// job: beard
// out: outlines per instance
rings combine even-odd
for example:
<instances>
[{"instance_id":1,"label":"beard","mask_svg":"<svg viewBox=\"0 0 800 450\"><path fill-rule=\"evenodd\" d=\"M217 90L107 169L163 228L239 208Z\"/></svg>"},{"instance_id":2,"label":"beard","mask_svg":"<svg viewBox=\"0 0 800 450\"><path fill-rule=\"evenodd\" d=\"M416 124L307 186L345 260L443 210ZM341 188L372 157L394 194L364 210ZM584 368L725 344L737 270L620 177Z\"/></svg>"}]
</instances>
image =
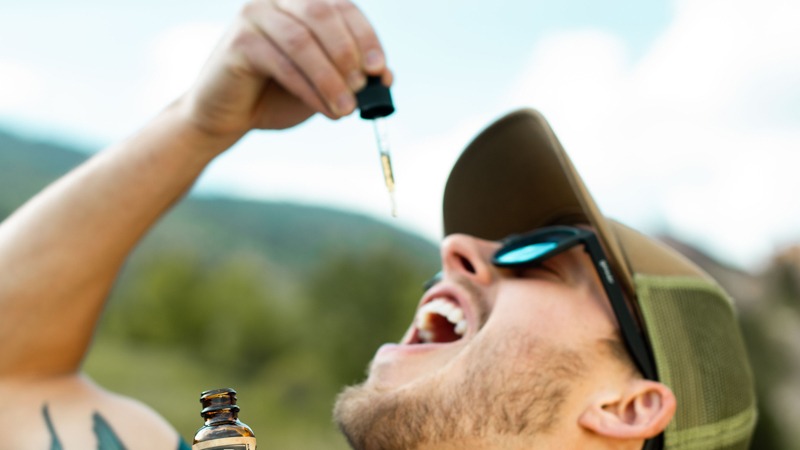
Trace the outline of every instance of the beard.
<instances>
[{"instance_id":1,"label":"beard","mask_svg":"<svg viewBox=\"0 0 800 450\"><path fill-rule=\"evenodd\" d=\"M457 372L444 370L421 378L405 386L389 389L376 387L369 379L363 384L346 388L338 397L334 411L334 419L352 447L358 450L409 450L423 446L442 446L448 443L468 444L463 448L475 448L479 442L495 442L499 439L522 441L528 449L538 436L551 430L558 421L565 400L575 379L586 370L586 365L578 352L531 339L519 331L499 344L476 340L467 353L468 368Z\"/></svg>"}]
</instances>

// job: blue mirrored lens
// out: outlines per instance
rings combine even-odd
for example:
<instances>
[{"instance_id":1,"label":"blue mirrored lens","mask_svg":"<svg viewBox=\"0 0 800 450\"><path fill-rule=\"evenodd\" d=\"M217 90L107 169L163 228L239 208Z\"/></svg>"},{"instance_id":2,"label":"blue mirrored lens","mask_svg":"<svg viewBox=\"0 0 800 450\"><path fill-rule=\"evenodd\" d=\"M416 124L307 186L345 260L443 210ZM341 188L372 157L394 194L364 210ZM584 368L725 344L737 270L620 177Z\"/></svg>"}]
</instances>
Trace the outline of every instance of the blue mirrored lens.
<instances>
[{"instance_id":1,"label":"blue mirrored lens","mask_svg":"<svg viewBox=\"0 0 800 450\"><path fill-rule=\"evenodd\" d=\"M515 249L503 254L496 258L497 262L503 264L516 264L529 262L551 251L557 247L557 243L549 242L542 242L528 245Z\"/></svg>"}]
</instances>

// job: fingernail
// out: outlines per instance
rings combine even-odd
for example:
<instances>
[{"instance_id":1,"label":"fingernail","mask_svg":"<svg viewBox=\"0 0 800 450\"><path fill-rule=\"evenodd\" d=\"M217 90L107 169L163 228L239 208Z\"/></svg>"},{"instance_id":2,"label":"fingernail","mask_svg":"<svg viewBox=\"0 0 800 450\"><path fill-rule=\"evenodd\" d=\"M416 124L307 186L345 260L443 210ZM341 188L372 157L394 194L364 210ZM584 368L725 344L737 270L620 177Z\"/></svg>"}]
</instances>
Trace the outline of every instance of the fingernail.
<instances>
[{"instance_id":1,"label":"fingernail","mask_svg":"<svg viewBox=\"0 0 800 450\"><path fill-rule=\"evenodd\" d=\"M382 68L384 62L382 53L376 50L372 50L367 53L365 59L365 65L367 70L378 70Z\"/></svg>"},{"instance_id":2,"label":"fingernail","mask_svg":"<svg viewBox=\"0 0 800 450\"><path fill-rule=\"evenodd\" d=\"M359 70L351 72L347 78L347 82L349 87L355 92L360 91L366 84L366 76Z\"/></svg>"},{"instance_id":3,"label":"fingernail","mask_svg":"<svg viewBox=\"0 0 800 450\"><path fill-rule=\"evenodd\" d=\"M356 105L355 100L352 94L348 93L342 93L337 99L335 107L338 114L343 115L348 114L354 110Z\"/></svg>"}]
</instances>

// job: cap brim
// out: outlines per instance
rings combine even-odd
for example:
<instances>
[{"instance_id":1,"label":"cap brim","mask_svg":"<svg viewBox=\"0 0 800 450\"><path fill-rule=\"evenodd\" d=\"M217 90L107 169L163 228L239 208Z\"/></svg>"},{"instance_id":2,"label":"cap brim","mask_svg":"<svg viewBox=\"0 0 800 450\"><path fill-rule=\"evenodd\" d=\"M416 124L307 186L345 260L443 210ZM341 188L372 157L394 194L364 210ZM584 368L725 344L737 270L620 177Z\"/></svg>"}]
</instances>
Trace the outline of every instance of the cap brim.
<instances>
[{"instance_id":1,"label":"cap brim","mask_svg":"<svg viewBox=\"0 0 800 450\"><path fill-rule=\"evenodd\" d=\"M541 227L556 224L587 224L593 227L608 255L610 263L627 294L634 294L632 277L609 222L601 213L550 126L539 112L529 109L523 109L503 117L483 131L463 152L451 172L445 189L443 210L445 234L464 233L490 240L495 240Z\"/></svg>"}]
</instances>

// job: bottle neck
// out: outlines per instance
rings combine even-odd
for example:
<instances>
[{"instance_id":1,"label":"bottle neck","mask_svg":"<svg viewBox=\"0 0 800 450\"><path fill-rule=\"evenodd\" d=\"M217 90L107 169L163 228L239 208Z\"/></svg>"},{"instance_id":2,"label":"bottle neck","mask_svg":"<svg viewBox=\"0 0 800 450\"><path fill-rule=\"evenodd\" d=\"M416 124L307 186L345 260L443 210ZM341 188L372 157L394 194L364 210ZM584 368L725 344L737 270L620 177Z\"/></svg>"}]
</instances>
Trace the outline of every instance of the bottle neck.
<instances>
[{"instance_id":1,"label":"bottle neck","mask_svg":"<svg viewBox=\"0 0 800 450\"><path fill-rule=\"evenodd\" d=\"M222 410L208 412L203 414L205 421L205 425L210 425L222 423L227 422L234 422L238 421L238 412L231 409L220 409Z\"/></svg>"}]
</instances>

